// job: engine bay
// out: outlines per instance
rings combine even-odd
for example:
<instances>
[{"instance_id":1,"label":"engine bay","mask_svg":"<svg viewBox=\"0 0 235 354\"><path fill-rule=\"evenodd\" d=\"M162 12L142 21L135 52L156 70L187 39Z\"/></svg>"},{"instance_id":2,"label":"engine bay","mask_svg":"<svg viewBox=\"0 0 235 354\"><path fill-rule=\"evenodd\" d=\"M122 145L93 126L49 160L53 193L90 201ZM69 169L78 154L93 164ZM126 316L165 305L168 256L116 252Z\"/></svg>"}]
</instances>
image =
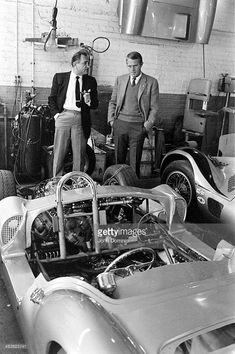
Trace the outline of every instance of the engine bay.
<instances>
[{"instance_id":1,"label":"engine bay","mask_svg":"<svg viewBox=\"0 0 235 354\"><path fill-rule=\"evenodd\" d=\"M98 238L100 245L100 253L95 250L92 201L91 199L63 205L64 230L66 253L66 258L61 260L60 251L58 225L58 213L57 208L52 208L41 213L34 220L31 231L31 246L25 250L28 260L35 277L41 272L48 281L58 277L68 276L77 277L100 289L99 275L111 273L122 278L152 268L160 267L169 263L175 263L196 260L206 260L194 251L190 253L175 242L167 230L164 211L158 206L154 214L145 209L149 202L147 198L131 197L111 197L99 198L97 202L100 223L98 231Z\"/></svg>"}]
</instances>

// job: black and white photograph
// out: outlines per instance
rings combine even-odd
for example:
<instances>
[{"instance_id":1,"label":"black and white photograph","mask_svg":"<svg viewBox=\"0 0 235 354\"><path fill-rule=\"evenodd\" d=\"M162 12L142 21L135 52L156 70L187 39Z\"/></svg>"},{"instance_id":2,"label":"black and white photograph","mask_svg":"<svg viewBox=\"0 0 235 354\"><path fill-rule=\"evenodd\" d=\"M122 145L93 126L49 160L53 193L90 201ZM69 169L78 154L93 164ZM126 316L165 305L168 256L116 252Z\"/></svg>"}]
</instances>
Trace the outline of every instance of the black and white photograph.
<instances>
[{"instance_id":1,"label":"black and white photograph","mask_svg":"<svg viewBox=\"0 0 235 354\"><path fill-rule=\"evenodd\" d=\"M235 354L235 0L0 0L0 261L0 354Z\"/></svg>"}]
</instances>

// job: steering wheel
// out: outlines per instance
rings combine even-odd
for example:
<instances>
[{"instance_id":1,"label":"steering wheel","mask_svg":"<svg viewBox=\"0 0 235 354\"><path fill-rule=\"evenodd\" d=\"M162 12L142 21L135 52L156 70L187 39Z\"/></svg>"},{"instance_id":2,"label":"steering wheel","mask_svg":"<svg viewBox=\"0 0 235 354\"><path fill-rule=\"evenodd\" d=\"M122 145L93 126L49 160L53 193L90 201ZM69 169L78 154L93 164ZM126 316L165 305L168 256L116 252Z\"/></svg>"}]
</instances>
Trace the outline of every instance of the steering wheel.
<instances>
[{"instance_id":1,"label":"steering wheel","mask_svg":"<svg viewBox=\"0 0 235 354\"><path fill-rule=\"evenodd\" d=\"M149 270L152 266L156 258L155 251L151 248L145 247L141 247L136 249L130 250L120 255L107 266L104 272L105 273L115 269L116 270L121 269L123 268L115 268L117 264L130 256L140 252L145 253L149 253L152 257L151 261L145 262L140 262L136 264L132 264L124 268L130 275L134 275L134 271L138 270L141 271L141 269L146 267L148 268L144 270Z\"/></svg>"}]
</instances>

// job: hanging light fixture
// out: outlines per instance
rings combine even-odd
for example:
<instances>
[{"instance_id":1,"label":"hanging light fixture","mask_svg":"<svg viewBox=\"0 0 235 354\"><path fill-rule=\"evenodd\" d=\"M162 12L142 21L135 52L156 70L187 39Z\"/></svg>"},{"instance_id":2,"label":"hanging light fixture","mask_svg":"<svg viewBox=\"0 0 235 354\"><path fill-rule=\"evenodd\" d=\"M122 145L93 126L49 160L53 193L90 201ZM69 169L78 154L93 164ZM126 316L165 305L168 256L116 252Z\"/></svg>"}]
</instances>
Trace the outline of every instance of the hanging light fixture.
<instances>
[{"instance_id":1,"label":"hanging light fixture","mask_svg":"<svg viewBox=\"0 0 235 354\"><path fill-rule=\"evenodd\" d=\"M59 48L65 48L65 49L69 46L78 46L79 44L78 38L72 38L68 36L64 37L60 36L57 35L57 21L56 19L58 11L57 6L57 0L55 0L55 5L52 12L52 20L50 21L51 27L49 33L42 33L40 38L25 38L25 42L26 41L33 43L43 44L43 47L45 51L49 51L51 52L56 50Z\"/></svg>"}]
</instances>

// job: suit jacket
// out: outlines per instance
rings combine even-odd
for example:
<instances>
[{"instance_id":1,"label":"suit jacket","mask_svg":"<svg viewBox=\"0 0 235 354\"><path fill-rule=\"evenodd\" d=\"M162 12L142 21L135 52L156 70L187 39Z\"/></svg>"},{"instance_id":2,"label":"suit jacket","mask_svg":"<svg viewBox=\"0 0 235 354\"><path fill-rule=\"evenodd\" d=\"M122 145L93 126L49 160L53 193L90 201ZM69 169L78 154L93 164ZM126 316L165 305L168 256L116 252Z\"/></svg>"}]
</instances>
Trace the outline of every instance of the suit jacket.
<instances>
[{"instance_id":1,"label":"suit jacket","mask_svg":"<svg viewBox=\"0 0 235 354\"><path fill-rule=\"evenodd\" d=\"M63 106L65 101L70 75L71 72L65 72L63 73L56 73L54 76L50 95L48 98L48 102L52 117L54 117L56 113L61 113L63 110ZM90 106L84 103L83 98L81 104L81 109L82 125L85 137L88 138L91 130L91 126L90 109L97 109L98 105L97 83L95 78L91 76L87 75L83 75L83 80L82 78L83 83L81 91L87 90L86 91L90 90L91 104Z\"/></svg>"},{"instance_id":2,"label":"suit jacket","mask_svg":"<svg viewBox=\"0 0 235 354\"><path fill-rule=\"evenodd\" d=\"M138 100L138 104L140 111L144 117L145 122L144 125L147 131L148 135L151 134L151 131L154 124L159 124L157 112L159 107L159 88L158 81L154 78L145 74L143 72L139 83ZM129 79L129 73L124 75L120 76L116 79L108 109L108 122L112 121L117 118L123 105L124 100L127 87Z\"/></svg>"}]
</instances>

